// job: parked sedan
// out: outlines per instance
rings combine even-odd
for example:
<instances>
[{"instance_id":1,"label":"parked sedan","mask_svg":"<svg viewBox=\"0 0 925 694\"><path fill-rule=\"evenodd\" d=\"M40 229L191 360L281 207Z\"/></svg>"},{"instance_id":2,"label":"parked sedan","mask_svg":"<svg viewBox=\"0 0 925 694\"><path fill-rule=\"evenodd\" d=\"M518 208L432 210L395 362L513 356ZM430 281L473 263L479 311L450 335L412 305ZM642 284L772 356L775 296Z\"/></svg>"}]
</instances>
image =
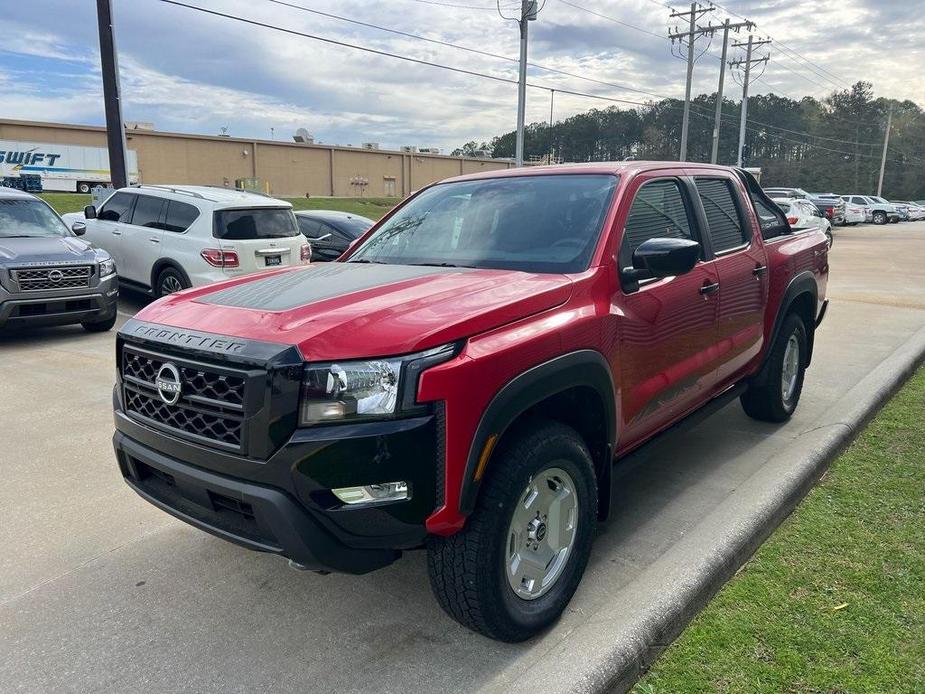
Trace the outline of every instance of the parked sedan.
<instances>
[{"instance_id":1,"label":"parked sedan","mask_svg":"<svg viewBox=\"0 0 925 694\"><path fill-rule=\"evenodd\" d=\"M312 261L331 261L336 259L346 251L349 245L369 229L375 222L369 218L344 212L323 210L297 211L296 213L299 229L312 245Z\"/></svg>"},{"instance_id":2,"label":"parked sedan","mask_svg":"<svg viewBox=\"0 0 925 694\"><path fill-rule=\"evenodd\" d=\"M910 201L890 201L898 210L907 212L907 219L904 221L920 221L925 219L925 206L920 205Z\"/></svg>"},{"instance_id":3,"label":"parked sedan","mask_svg":"<svg viewBox=\"0 0 925 694\"><path fill-rule=\"evenodd\" d=\"M802 231L817 228L823 231L827 238L830 248L834 240L831 222L825 217L813 203L808 200L793 198L773 198L774 202L782 209L787 216L787 221L795 231Z\"/></svg>"}]
</instances>

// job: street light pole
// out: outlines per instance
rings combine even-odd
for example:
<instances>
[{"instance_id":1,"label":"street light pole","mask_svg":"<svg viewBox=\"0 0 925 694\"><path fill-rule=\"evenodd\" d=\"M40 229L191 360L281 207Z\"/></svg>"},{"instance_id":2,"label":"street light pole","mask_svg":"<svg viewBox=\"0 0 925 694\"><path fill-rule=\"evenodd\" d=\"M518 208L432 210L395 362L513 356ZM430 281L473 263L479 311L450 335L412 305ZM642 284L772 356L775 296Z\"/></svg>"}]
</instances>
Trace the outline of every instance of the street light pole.
<instances>
[{"instance_id":1,"label":"street light pole","mask_svg":"<svg viewBox=\"0 0 925 694\"><path fill-rule=\"evenodd\" d=\"M537 0L522 0L521 13L519 22L520 36L520 56L518 90L517 125L515 151L515 166L523 166L524 144L524 129L526 98L527 59L528 45L528 31L529 21L535 20L537 15Z\"/></svg>"},{"instance_id":2,"label":"street light pole","mask_svg":"<svg viewBox=\"0 0 925 694\"><path fill-rule=\"evenodd\" d=\"M108 155L111 181L115 188L122 188L128 185L126 145L117 56L113 27L112 6L111 0L97 0L98 25L107 134Z\"/></svg>"},{"instance_id":3,"label":"street light pole","mask_svg":"<svg viewBox=\"0 0 925 694\"><path fill-rule=\"evenodd\" d=\"M893 111L893 106L891 103L889 110L885 136L881 163L879 177L877 192L878 197L882 197L882 192L885 170L885 166L890 135Z\"/></svg>"}]
</instances>

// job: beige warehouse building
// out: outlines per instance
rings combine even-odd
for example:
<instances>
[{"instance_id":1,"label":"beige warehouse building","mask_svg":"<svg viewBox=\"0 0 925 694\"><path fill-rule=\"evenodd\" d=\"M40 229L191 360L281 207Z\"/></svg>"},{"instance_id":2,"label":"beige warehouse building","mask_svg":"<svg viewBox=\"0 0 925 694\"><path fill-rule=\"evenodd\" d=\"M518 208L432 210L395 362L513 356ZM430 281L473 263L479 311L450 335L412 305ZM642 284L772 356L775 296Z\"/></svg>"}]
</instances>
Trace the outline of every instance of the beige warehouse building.
<instances>
[{"instance_id":1,"label":"beige warehouse building","mask_svg":"<svg viewBox=\"0 0 925 694\"><path fill-rule=\"evenodd\" d=\"M192 135L141 129L127 129L126 134L128 148L136 151L141 182L152 184L192 184L233 186L238 179L258 179L274 195L282 197L321 196L354 197L382 197L403 196L431 182L453 176L512 167L511 161L454 157L430 154L217 136ZM85 146L106 147L106 133L103 127L0 119L0 139Z\"/></svg>"}]
</instances>

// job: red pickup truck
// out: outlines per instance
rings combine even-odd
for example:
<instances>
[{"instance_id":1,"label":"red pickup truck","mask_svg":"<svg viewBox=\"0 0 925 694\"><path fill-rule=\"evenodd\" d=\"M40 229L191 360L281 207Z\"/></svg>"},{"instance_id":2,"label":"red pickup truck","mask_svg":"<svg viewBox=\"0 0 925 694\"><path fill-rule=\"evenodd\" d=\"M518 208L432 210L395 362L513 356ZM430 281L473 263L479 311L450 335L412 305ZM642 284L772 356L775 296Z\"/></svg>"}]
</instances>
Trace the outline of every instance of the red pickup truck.
<instances>
[{"instance_id":1,"label":"red pickup truck","mask_svg":"<svg viewBox=\"0 0 925 694\"><path fill-rule=\"evenodd\" d=\"M817 328L826 311L827 240L820 231L796 232L748 173L727 167L661 162L628 162L520 169L459 177L427 187L400 204L334 263L276 271L180 292L153 303L124 325L117 339L118 382L114 391L116 455L125 481L145 499L186 522L245 547L284 555L298 569L363 573L391 564L406 549L426 548L431 585L443 609L463 625L507 642L528 638L555 620L573 595L588 561L595 524L609 515L613 463L703 406L739 397L746 412L756 419L782 423L797 407Z\"/></svg>"}]
</instances>

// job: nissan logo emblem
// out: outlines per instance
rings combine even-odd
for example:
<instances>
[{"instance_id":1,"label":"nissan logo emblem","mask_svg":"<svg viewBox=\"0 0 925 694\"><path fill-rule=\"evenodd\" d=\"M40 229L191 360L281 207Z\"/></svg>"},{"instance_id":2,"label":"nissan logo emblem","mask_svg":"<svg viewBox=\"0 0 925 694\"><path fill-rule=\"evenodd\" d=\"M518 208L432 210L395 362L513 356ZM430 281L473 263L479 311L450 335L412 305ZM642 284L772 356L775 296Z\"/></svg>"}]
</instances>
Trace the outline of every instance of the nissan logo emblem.
<instances>
[{"instance_id":1,"label":"nissan logo emblem","mask_svg":"<svg viewBox=\"0 0 925 694\"><path fill-rule=\"evenodd\" d=\"M55 269L49 271L47 276L49 281L56 283L61 281L64 277L63 271Z\"/></svg>"},{"instance_id":2,"label":"nissan logo emblem","mask_svg":"<svg viewBox=\"0 0 925 694\"><path fill-rule=\"evenodd\" d=\"M169 362L165 362L158 371L155 381L155 386L162 401L169 405L176 405L181 396L182 387L179 370L175 365Z\"/></svg>"}]
</instances>

